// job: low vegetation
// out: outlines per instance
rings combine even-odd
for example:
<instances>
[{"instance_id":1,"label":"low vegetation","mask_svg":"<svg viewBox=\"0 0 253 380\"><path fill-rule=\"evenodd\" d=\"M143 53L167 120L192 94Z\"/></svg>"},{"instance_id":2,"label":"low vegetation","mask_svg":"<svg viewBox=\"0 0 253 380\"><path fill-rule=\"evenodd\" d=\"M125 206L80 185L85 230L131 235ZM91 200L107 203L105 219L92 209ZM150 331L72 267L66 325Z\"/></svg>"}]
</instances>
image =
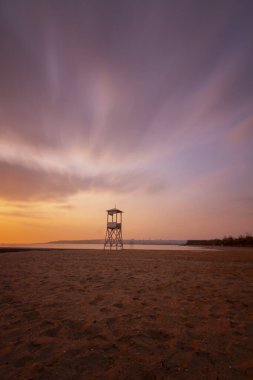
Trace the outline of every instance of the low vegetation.
<instances>
[{"instance_id":1,"label":"low vegetation","mask_svg":"<svg viewBox=\"0 0 253 380\"><path fill-rule=\"evenodd\" d=\"M219 246L226 246L247 247L253 247L253 236L250 234L244 234L246 235L241 235L238 237L226 236L222 239L199 240L188 240L186 244L187 245L198 245Z\"/></svg>"}]
</instances>

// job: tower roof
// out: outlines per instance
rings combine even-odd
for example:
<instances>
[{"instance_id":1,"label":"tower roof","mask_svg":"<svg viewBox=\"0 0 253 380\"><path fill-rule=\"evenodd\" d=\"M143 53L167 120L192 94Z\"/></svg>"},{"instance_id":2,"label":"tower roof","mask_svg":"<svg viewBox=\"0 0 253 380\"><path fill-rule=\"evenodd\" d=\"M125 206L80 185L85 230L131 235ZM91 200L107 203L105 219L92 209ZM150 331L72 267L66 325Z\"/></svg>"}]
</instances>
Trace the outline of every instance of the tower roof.
<instances>
[{"instance_id":1,"label":"tower roof","mask_svg":"<svg viewBox=\"0 0 253 380\"><path fill-rule=\"evenodd\" d=\"M111 215L119 213L123 213L124 212L116 208L111 209L107 210L108 214Z\"/></svg>"}]
</instances>

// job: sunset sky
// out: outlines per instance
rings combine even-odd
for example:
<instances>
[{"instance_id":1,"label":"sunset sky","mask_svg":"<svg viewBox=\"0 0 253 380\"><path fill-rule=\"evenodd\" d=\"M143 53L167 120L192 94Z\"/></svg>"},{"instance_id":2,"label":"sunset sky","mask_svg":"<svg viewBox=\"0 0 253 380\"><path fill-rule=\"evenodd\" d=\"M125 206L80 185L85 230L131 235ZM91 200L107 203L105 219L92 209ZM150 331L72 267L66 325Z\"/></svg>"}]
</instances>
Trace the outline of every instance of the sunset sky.
<instances>
[{"instance_id":1,"label":"sunset sky","mask_svg":"<svg viewBox=\"0 0 253 380\"><path fill-rule=\"evenodd\" d=\"M39 242L62 239L84 239L103 238L105 233L106 209L116 206L123 210L123 237L141 239L199 239L253 233L253 0L164 0L144 1L12 0L0 0L0 243Z\"/></svg>"}]
</instances>

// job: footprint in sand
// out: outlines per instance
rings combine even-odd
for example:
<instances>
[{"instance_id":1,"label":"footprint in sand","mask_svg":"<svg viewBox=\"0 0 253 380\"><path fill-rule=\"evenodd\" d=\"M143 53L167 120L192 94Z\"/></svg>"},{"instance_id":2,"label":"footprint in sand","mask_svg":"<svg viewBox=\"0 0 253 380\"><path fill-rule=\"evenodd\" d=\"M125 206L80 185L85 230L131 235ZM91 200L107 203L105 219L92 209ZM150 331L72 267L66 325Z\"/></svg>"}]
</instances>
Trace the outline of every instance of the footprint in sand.
<instances>
[{"instance_id":1,"label":"footprint in sand","mask_svg":"<svg viewBox=\"0 0 253 380\"><path fill-rule=\"evenodd\" d=\"M88 303L91 305L96 305L101 301L103 301L104 297L100 296L97 296L97 297L93 299L93 300Z\"/></svg>"},{"instance_id":2,"label":"footprint in sand","mask_svg":"<svg viewBox=\"0 0 253 380\"><path fill-rule=\"evenodd\" d=\"M88 355L77 358L76 359L74 365L72 362L72 366L74 370L78 373L89 373L89 372L93 373L97 371L100 373L107 370L110 366L112 364L113 360L111 357L107 357L107 356L100 353L95 353L95 352Z\"/></svg>"},{"instance_id":3,"label":"footprint in sand","mask_svg":"<svg viewBox=\"0 0 253 380\"><path fill-rule=\"evenodd\" d=\"M167 341L169 337L170 337L168 333L162 330L158 330L152 329L153 330L148 330L145 335L154 340L161 341Z\"/></svg>"},{"instance_id":4,"label":"footprint in sand","mask_svg":"<svg viewBox=\"0 0 253 380\"><path fill-rule=\"evenodd\" d=\"M155 320L157 319L157 315L153 314L148 315L146 317L148 318L146 319Z\"/></svg>"},{"instance_id":5,"label":"footprint in sand","mask_svg":"<svg viewBox=\"0 0 253 380\"><path fill-rule=\"evenodd\" d=\"M60 330L60 328L58 327L56 328L54 328L48 329L44 331L40 334L40 336L55 337L57 336Z\"/></svg>"},{"instance_id":6,"label":"footprint in sand","mask_svg":"<svg viewBox=\"0 0 253 380\"><path fill-rule=\"evenodd\" d=\"M118 308L123 308L124 305L121 303L116 303L112 305L115 307Z\"/></svg>"},{"instance_id":7,"label":"footprint in sand","mask_svg":"<svg viewBox=\"0 0 253 380\"><path fill-rule=\"evenodd\" d=\"M112 328L115 324L117 320L117 318L111 317L113 318L108 318L106 321L107 326L110 328Z\"/></svg>"},{"instance_id":8,"label":"footprint in sand","mask_svg":"<svg viewBox=\"0 0 253 380\"><path fill-rule=\"evenodd\" d=\"M101 309L100 307L100 311L104 313L106 313L110 311L111 310L106 307L102 307Z\"/></svg>"},{"instance_id":9,"label":"footprint in sand","mask_svg":"<svg viewBox=\"0 0 253 380\"><path fill-rule=\"evenodd\" d=\"M40 325L40 329L41 327L42 329L52 327L54 325L53 322L52 322L48 320L44 320Z\"/></svg>"}]
</instances>

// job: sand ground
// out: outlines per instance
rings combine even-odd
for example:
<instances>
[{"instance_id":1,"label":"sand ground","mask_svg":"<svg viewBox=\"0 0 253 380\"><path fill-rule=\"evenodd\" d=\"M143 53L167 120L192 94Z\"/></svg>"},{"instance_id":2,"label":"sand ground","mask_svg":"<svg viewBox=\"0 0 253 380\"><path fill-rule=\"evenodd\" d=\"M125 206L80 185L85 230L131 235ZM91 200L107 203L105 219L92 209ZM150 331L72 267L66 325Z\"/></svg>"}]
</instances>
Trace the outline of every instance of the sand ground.
<instances>
[{"instance_id":1,"label":"sand ground","mask_svg":"<svg viewBox=\"0 0 253 380\"><path fill-rule=\"evenodd\" d=\"M226 249L222 251L207 252L171 251L124 251L111 253L102 251L60 251L0 253L0 380L99 379L208 379L253 379L253 249Z\"/></svg>"}]
</instances>

